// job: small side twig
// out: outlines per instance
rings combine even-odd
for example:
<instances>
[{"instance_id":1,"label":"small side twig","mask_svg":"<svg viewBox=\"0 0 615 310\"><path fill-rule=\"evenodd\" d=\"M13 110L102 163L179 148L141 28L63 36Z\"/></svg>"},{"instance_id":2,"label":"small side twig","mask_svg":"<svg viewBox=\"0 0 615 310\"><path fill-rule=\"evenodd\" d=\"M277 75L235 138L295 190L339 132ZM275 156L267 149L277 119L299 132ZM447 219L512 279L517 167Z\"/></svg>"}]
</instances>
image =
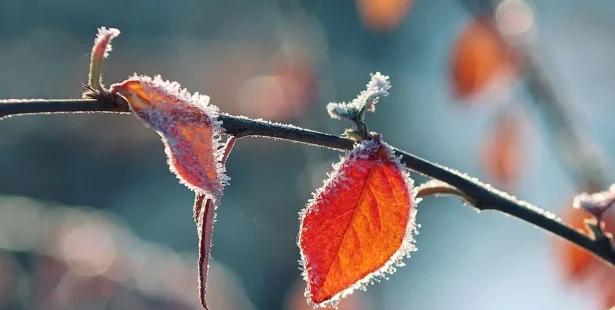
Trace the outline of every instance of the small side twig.
<instances>
[{"instance_id":1,"label":"small side twig","mask_svg":"<svg viewBox=\"0 0 615 310\"><path fill-rule=\"evenodd\" d=\"M469 196L457 188L439 180L433 179L418 186L416 192L417 192L416 197L419 198L430 196L447 195L456 196L460 198L464 201L472 205L476 204L472 197Z\"/></svg>"}]
</instances>

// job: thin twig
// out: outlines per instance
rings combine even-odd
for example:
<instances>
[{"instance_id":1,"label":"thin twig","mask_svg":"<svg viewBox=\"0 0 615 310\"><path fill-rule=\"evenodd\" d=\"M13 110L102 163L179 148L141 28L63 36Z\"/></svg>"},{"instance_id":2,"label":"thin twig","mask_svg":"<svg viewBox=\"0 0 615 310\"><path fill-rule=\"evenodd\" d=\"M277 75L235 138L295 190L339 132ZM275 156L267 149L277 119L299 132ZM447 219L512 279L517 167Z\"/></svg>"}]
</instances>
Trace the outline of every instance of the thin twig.
<instances>
[{"instance_id":1,"label":"thin twig","mask_svg":"<svg viewBox=\"0 0 615 310\"><path fill-rule=\"evenodd\" d=\"M429 196L433 196L446 195L456 196L460 198L467 203L474 205L476 203L471 199L473 198L466 195L466 194L457 188L451 185L436 179L432 179L420 185L416 189L416 198L421 198Z\"/></svg>"},{"instance_id":2,"label":"thin twig","mask_svg":"<svg viewBox=\"0 0 615 310\"><path fill-rule=\"evenodd\" d=\"M470 197L476 208L480 210L496 210L523 220L561 237L593 253L615 267L615 251L611 248L568 226L561 222L555 215L514 197L457 171L394 148L395 153L400 156L403 164L409 169L452 185L464 193L466 197ZM240 138L250 136L258 136L279 139L340 150L347 150L352 148L355 142L353 140L298 127L226 114L221 114L219 117L227 134ZM128 104L120 97L79 100L0 100L0 117L16 115L50 113L129 112Z\"/></svg>"}]
</instances>

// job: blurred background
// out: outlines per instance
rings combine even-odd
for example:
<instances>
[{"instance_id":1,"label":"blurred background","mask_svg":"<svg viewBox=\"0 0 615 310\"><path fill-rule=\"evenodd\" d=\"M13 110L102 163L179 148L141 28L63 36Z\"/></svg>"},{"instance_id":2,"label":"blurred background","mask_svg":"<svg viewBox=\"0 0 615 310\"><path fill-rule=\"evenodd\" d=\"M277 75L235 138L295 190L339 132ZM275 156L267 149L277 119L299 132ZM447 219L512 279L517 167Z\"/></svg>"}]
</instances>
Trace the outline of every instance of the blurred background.
<instances>
[{"instance_id":1,"label":"blurred background","mask_svg":"<svg viewBox=\"0 0 615 310\"><path fill-rule=\"evenodd\" d=\"M190 90L208 94L224 112L284 122L339 135L350 124L330 119L324 107L331 101L350 101L363 89L373 71L391 76L392 92L367 119L368 129L380 132L389 143L424 158L467 172L574 222L583 216L570 213L570 202L576 191L604 189L612 180L608 168L592 170L583 152L592 146L573 144L579 141L566 139L570 123L558 124L557 111L565 110L587 139L599 147L605 164L615 156L615 135L612 129L615 68L615 1L507 1L503 4L468 0L243 1L201 0L170 1L62 1L0 0L0 98L78 98L87 77L89 54L98 26L118 27L122 32L105 67L105 82L119 82L135 72L178 81ZM169 172L160 138L130 115L82 114L15 117L0 121L0 309L199 309L196 285L196 232L191 210L194 196ZM418 251L389 279L358 292L340 304L341 309L604 309L615 303L615 274L552 236L521 221L491 211L480 214L453 198L426 198L419 206ZM256 138L239 140L226 168L232 179L218 212L208 297L212 309L309 309L303 296L304 284L298 268L298 214L340 155L336 151ZM551 89L560 97L537 100ZM548 83L530 78L539 72L548 77ZM413 173L419 183L426 180Z\"/></svg>"}]
</instances>

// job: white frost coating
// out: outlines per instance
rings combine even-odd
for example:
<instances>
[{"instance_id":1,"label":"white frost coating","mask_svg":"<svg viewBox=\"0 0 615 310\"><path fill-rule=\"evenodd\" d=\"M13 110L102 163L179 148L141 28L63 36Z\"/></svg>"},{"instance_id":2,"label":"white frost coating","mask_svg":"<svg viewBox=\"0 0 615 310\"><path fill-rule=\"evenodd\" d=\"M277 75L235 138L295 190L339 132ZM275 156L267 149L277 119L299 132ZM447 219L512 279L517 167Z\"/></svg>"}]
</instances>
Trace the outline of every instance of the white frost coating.
<instances>
[{"instance_id":1,"label":"white frost coating","mask_svg":"<svg viewBox=\"0 0 615 310\"><path fill-rule=\"evenodd\" d=\"M391 85L388 76L382 75L379 71L374 74L371 74L371 79L367 84L365 89L352 101L348 103L343 102L339 103L332 102L327 105L327 110L332 118L354 120L360 111L365 107L371 112L375 112L375 104L378 103L380 96L388 96Z\"/></svg>"},{"instance_id":2,"label":"white frost coating","mask_svg":"<svg viewBox=\"0 0 615 310\"><path fill-rule=\"evenodd\" d=\"M98 33L96 38L95 41L94 47L98 47L100 43L105 44L105 50L103 56L106 58L112 50L112 46L109 42L114 38L118 36L119 36L120 32L119 30L115 28L110 28L102 27L98 29Z\"/></svg>"},{"instance_id":3,"label":"white frost coating","mask_svg":"<svg viewBox=\"0 0 615 310\"><path fill-rule=\"evenodd\" d=\"M149 99L152 107L160 106L160 108L151 108L138 110L133 112L160 135L164 144L170 170L174 173L180 182L194 192L204 195L215 200L216 207L222 197L223 187L229 184L230 179L226 174L226 168L221 162L224 152L220 134L224 131L221 120L216 119L219 115L219 107L209 104L210 97L197 93L191 94L178 83L163 80L159 74L153 78L146 76L134 74L128 81L139 81L145 94L150 94ZM204 139L206 143L211 143L211 151L215 160L216 179L204 179L207 188L196 187L182 179L171 162L173 158L190 158L183 147L179 147L180 140L171 132L177 123L199 123L212 127L212 137L193 137L197 139ZM198 109L201 113L189 113L190 109ZM132 100L140 100L138 96L133 93ZM192 154L192 160L197 161L196 155ZM112 93L115 86L113 84Z\"/></svg>"},{"instance_id":4,"label":"white frost coating","mask_svg":"<svg viewBox=\"0 0 615 310\"><path fill-rule=\"evenodd\" d=\"M599 216L615 204L615 183L606 191L590 194L586 193L582 193L576 196L573 201L573 207L585 210L585 211L595 215Z\"/></svg>"},{"instance_id":5,"label":"white frost coating","mask_svg":"<svg viewBox=\"0 0 615 310\"><path fill-rule=\"evenodd\" d=\"M389 145L381 141L372 140L366 140L361 143L357 143L352 150L345 152L341 157L339 162L333 164L333 171L328 174L328 179L324 181L325 186L318 189L312 194L313 198L309 200L305 208L299 212L300 227L303 227L303 222L309 208L317 213L320 210L314 209L314 203L317 202L326 204L327 202L323 200L323 196L327 196L338 191L338 186L348 187L348 178L341 172L346 168L353 165L357 159L364 159L377 150L379 146L385 147L390 155L390 158L395 164L404 178L409 194L411 208L405 234L399 248L382 267L359 280L346 289L336 294L328 300L318 304L311 303L309 287L310 280L308 276L307 268L308 260L303 251L300 245L302 231L298 232L297 243L299 245L301 258L299 268L302 272L303 279L308 283L305 293L309 303L315 308L324 307L333 307L337 308L339 301L352 293L355 289L366 290L366 286L375 282L380 282L382 278L388 280L387 274L392 274L396 271L396 267L404 266L403 259L410 256L411 253L417 250L414 237L418 232L418 226L416 222L417 207L421 199L417 199L417 188L414 187L414 182L400 160L401 157L394 156L394 153Z\"/></svg>"},{"instance_id":6,"label":"white frost coating","mask_svg":"<svg viewBox=\"0 0 615 310\"><path fill-rule=\"evenodd\" d=\"M483 188L493 194L498 196L504 200L506 200L516 204L524 208L546 217L551 220L553 220L561 223L562 221L557 215L549 211L540 208L525 201L521 200L510 194L497 189L490 185L485 183L474 177L471 177L465 173L462 173L454 169L434 163L433 163L437 168L444 170L478 186Z\"/></svg>"}]
</instances>

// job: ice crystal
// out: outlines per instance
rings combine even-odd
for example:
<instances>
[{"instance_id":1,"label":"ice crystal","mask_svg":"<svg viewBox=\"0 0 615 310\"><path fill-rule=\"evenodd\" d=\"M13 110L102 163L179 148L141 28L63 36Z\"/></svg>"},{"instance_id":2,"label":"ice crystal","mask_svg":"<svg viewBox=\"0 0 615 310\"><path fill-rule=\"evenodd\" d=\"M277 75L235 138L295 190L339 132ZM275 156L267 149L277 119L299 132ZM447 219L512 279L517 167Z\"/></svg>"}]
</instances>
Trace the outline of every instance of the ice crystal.
<instances>
[{"instance_id":1,"label":"ice crystal","mask_svg":"<svg viewBox=\"0 0 615 310\"><path fill-rule=\"evenodd\" d=\"M97 53L99 51L102 53L103 57L107 58L112 49L110 42L115 37L119 36L120 33L119 29L102 27L98 29L98 33L94 43L93 54Z\"/></svg>"},{"instance_id":2,"label":"ice crystal","mask_svg":"<svg viewBox=\"0 0 615 310\"><path fill-rule=\"evenodd\" d=\"M358 120L362 121L363 115L366 110L373 112L375 111L375 104L377 104L381 96L388 96L391 85L389 81L389 77L378 72L371 74L371 79L367 84L365 89L353 100L347 103L343 102L339 103L332 102L327 105L327 109L331 117L338 119Z\"/></svg>"},{"instance_id":3,"label":"ice crystal","mask_svg":"<svg viewBox=\"0 0 615 310\"><path fill-rule=\"evenodd\" d=\"M582 193L576 196L573 201L573 207L585 210L586 212L590 213L599 218L601 217L603 213L613 206L615 203L615 184L610 186L609 190L590 194L586 193Z\"/></svg>"},{"instance_id":4,"label":"ice crystal","mask_svg":"<svg viewBox=\"0 0 615 310\"><path fill-rule=\"evenodd\" d=\"M112 48L110 43L113 38L118 37L120 33L119 29L102 27L98 29L98 33L93 46L91 55L90 64L89 80L88 84L91 89L99 92L103 92L104 88L102 84L102 75L101 73L103 60L108 56ZM88 97L87 93L83 96Z\"/></svg>"}]
</instances>

